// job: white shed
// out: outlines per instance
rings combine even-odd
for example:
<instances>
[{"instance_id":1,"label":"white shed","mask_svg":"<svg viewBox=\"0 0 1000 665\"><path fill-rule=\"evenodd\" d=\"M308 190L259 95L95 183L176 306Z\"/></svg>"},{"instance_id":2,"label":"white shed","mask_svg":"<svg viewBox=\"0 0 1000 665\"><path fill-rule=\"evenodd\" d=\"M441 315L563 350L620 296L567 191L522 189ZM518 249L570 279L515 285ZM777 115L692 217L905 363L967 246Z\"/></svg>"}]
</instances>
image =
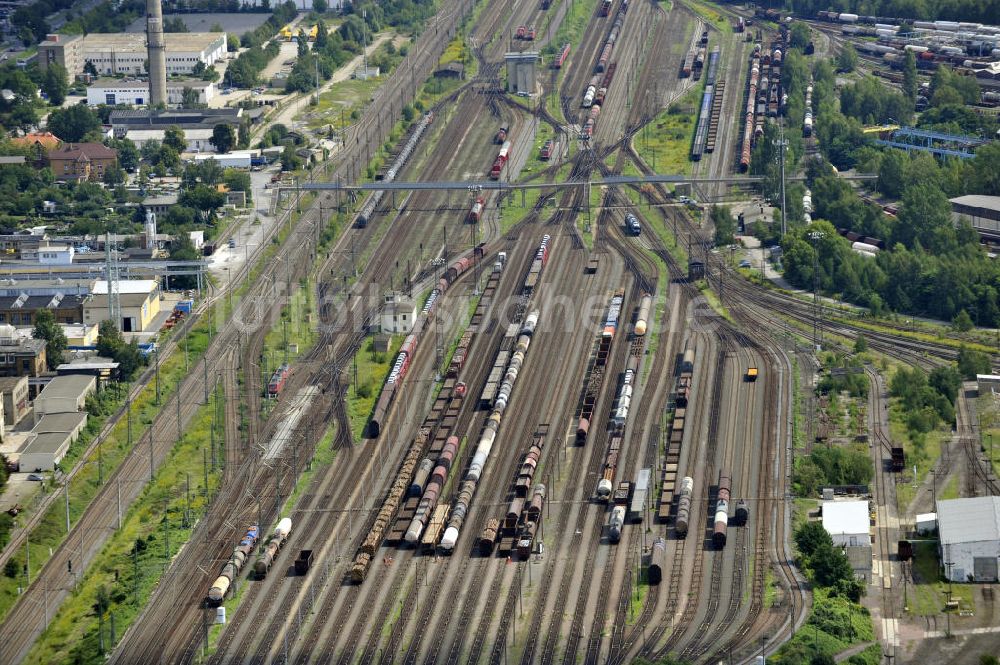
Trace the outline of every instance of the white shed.
<instances>
[{"instance_id":1,"label":"white shed","mask_svg":"<svg viewBox=\"0 0 1000 665\"><path fill-rule=\"evenodd\" d=\"M937 527L937 517L936 513L927 513L923 514L917 514L915 522L915 529L918 534L924 535L933 532Z\"/></svg>"},{"instance_id":2,"label":"white shed","mask_svg":"<svg viewBox=\"0 0 1000 665\"><path fill-rule=\"evenodd\" d=\"M824 501L822 505L822 517L824 529L830 534L835 545L851 547L870 545L870 527L869 508L867 500L846 500L842 501Z\"/></svg>"},{"instance_id":3,"label":"white shed","mask_svg":"<svg viewBox=\"0 0 1000 665\"><path fill-rule=\"evenodd\" d=\"M937 509L941 562L945 575L955 582L997 582L1000 557L1000 497L978 497L937 501Z\"/></svg>"},{"instance_id":4,"label":"white shed","mask_svg":"<svg viewBox=\"0 0 1000 665\"><path fill-rule=\"evenodd\" d=\"M35 420L37 424L45 415L60 413L74 413L84 410L86 403L86 397L96 390L96 377L88 375L65 375L55 377L43 388L34 401Z\"/></svg>"}]
</instances>

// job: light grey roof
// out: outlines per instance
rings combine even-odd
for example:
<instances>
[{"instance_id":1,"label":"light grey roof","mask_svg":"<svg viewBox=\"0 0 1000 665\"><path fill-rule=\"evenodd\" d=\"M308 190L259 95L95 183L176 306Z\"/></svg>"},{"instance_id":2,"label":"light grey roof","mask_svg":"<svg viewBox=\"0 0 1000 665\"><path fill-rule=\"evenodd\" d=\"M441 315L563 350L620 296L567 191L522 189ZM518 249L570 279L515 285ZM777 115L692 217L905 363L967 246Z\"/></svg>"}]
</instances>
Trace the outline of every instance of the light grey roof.
<instances>
[{"instance_id":1,"label":"light grey roof","mask_svg":"<svg viewBox=\"0 0 1000 665\"><path fill-rule=\"evenodd\" d=\"M853 570L864 570L871 571L872 567L872 560L873 550L871 545L863 545L859 546L848 546L843 548Z\"/></svg>"},{"instance_id":2,"label":"light grey roof","mask_svg":"<svg viewBox=\"0 0 1000 665\"><path fill-rule=\"evenodd\" d=\"M70 432L52 432L46 433L36 434L35 438L21 451L21 455L42 453L59 454L68 443L70 438Z\"/></svg>"},{"instance_id":3,"label":"light grey roof","mask_svg":"<svg viewBox=\"0 0 1000 665\"><path fill-rule=\"evenodd\" d=\"M32 430L37 434L52 433L56 432L61 433L75 432L80 427L84 425L87 418L87 412L47 414L40 418L38 422Z\"/></svg>"},{"instance_id":4,"label":"light grey roof","mask_svg":"<svg viewBox=\"0 0 1000 665\"><path fill-rule=\"evenodd\" d=\"M1000 211L1000 196L972 195L966 195L950 199L950 203L966 206L994 210Z\"/></svg>"},{"instance_id":5,"label":"light grey roof","mask_svg":"<svg viewBox=\"0 0 1000 665\"><path fill-rule=\"evenodd\" d=\"M972 542L1000 540L1000 497L978 497L937 501L937 510L940 541L942 545Z\"/></svg>"},{"instance_id":6,"label":"light grey roof","mask_svg":"<svg viewBox=\"0 0 1000 665\"><path fill-rule=\"evenodd\" d=\"M822 505L822 521L825 529L830 535L868 533L870 524L869 509L867 500L849 500L845 501L824 501Z\"/></svg>"},{"instance_id":7,"label":"light grey roof","mask_svg":"<svg viewBox=\"0 0 1000 665\"><path fill-rule=\"evenodd\" d=\"M39 398L54 398L63 397L76 398L92 388L96 381L96 377L89 375L85 375L71 374L54 377L39 394Z\"/></svg>"}]
</instances>

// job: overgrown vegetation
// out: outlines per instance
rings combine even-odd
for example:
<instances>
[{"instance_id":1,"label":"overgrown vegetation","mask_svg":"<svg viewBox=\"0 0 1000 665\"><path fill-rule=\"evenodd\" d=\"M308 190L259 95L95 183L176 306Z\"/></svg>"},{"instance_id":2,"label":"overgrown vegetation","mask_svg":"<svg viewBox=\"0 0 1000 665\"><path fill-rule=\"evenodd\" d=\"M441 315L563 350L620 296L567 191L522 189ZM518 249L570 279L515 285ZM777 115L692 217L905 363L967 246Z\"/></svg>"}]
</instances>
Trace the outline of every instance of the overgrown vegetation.
<instances>
[{"instance_id":1,"label":"overgrown vegetation","mask_svg":"<svg viewBox=\"0 0 1000 665\"><path fill-rule=\"evenodd\" d=\"M830 663L834 655L854 644L874 640L873 624L869 612L858 603L864 592L864 583L855 577L844 551L834 543L819 521L808 521L797 528L794 536L800 567L813 584L813 608L805 625L774 655L768 658L768 662L784 665L800 665L804 663ZM872 661L864 654L859 660L857 656L846 662L878 664L880 654Z\"/></svg>"}]
</instances>

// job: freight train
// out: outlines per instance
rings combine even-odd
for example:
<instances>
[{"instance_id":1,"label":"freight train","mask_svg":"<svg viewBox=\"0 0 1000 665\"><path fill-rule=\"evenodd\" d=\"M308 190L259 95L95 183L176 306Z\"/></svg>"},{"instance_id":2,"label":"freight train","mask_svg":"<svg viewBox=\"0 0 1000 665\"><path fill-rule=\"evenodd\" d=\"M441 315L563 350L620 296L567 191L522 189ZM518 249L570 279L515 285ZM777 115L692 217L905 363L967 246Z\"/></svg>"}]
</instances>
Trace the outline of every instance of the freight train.
<instances>
[{"instance_id":1,"label":"freight train","mask_svg":"<svg viewBox=\"0 0 1000 665\"><path fill-rule=\"evenodd\" d=\"M602 474L599 480L595 494L599 500L608 500L612 493L614 477L622 450L624 431L631 405L631 399L637 375L639 357L635 355L630 355L624 373L616 407L612 411L610 419L611 434Z\"/></svg>"},{"instance_id":2,"label":"freight train","mask_svg":"<svg viewBox=\"0 0 1000 665\"><path fill-rule=\"evenodd\" d=\"M232 583L239 574L253 550L258 540L259 529L257 525L248 528L238 545L234 549L232 554L209 590L206 601L209 606L219 606L223 601Z\"/></svg>"},{"instance_id":3,"label":"freight train","mask_svg":"<svg viewBox=\"0 0 1000 665\"><path fill-rule=\"evenodd\" d=\"M699 161L704 153L710 125L712 108L720 53L719 47L715 47L709 55L705 89L703 93L699 116L694 137L691 154L692 160Z\"/></svg>"},{"instance_id":4,"label":"freight train","mask_svg":"<svg viewBox=\"0 0 1000 665\"><path fill-rule=\"evenodd\" d=\"M595 66L595 72L599 73L604 72L609 63L617 40L623 25L628 8L629 0L623 0L622 4L617 13L614 21L602 48L601 53ZM605 0L607 9L610 10L610 0ZM608 14L601 14L605 16Z\"/></svg>"},{"instance_id":5,"label":"freight train","mask_svg":"<svg viewBox=\"0 0 1000 665\"><path fill-rule=\"evenodd\" d=\"M434 116L433 112L428 112L417 124L408 140L390 167L385 173L382 179L387 182L392 182L405 165L427 127L433 122ZM356 219L356 227L361 228L365 227L370 220L385 194L384 190L376 190L362 207Z\"/></svg>"},{"instance_id":6,"label":"freight train","mask_svg":"<svg viewBox=\"0 0 1000 665\"><path fill-rule=\"evenodd\" d=\"M489 175L490 178L494 180L498 180L510 157L511 143L510 141L504 141L492 166Z\"/></svg>"},{"instance_id":7,"label":"freight train","mask_svg":"<svg viewBox=\"0 0 1000 665\"><path fill-rule=\"evenodd\" d=\"M713 522L713 530L712 541L716 548L721 549L725 546L727 539L727 533L729 517L729 503L731 499L731 477L728 471L722 470L719 475L719 479L716 504Z\"/></svg>"},{"instance_id":8,"label":"freight train","mask_svg":"<svg viewBox=\"0 0 1000 665\"><path fill-rule=\"evenodd\" d=\"M482 430L477 447L459 489L458 495L451 512L440 546L443 551L449 552L453 550L457 542L461 529L496 439L502 419L532 340L539 317L538 309L528 314L523 323L514 352L511 357L491 413Z\"/></svg>"},{"instance_id":9,"label":"freight train","mask_svg":"<svg viewBox=\"0 0 1000 665\"><path fill-rule=\"evenodd\" d=\"M272 565L277 554L285 543L292 529L292 521L287 517L280 520L272 534L265 543L255 562L254 570L258 577L264 577L267 573Z\"/></svg>"},{"instance_id":10,"label":"freight train","mask_svg":"<svg viewBox=\"0 0 1000 665\"><path fill-rule=\"evenodd\" d=\"M473 250L472 255L459 259L448 268L431 293L415 321L410 333L405 339L377 401L369 425L369 437L374 438L379 436L399 386L406 374L415 351L429 320L433 318L435 307L438 300L451 285L463 274L471 268L476 260L482 260L485 246L481 244Z\"/></svg>"}]
</instances>

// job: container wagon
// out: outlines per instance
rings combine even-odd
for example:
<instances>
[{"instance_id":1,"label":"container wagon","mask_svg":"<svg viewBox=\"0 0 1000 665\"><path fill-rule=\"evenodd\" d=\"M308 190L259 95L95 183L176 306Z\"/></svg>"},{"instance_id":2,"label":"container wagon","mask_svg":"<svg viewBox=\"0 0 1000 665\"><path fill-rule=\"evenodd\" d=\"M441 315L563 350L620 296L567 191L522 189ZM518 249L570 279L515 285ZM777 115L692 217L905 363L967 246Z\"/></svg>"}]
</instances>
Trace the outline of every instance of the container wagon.
<instances>
[{"instance_id":1,"label":"container wagon","mask_svg":"<svg viewBox=\"0 0 1000 665\"><path fill-rule=\"evenodd\" d=\"M553 63L553 68L557 69L561 69L564 65L570 53L571 49L570 43L563 44L560 54Z\"/></svg>"},{"instance_id":2,"label":"container wagon","mask_svg":"<svg viewBox=\"0 0 1000 665\"><path fill-rule=\"evenodd\" d=\"M645 512L652 470L649 468L644 468L639 471L630 504L629 516L631 523L641 523Z\"/></svg>"}]
</instances>

